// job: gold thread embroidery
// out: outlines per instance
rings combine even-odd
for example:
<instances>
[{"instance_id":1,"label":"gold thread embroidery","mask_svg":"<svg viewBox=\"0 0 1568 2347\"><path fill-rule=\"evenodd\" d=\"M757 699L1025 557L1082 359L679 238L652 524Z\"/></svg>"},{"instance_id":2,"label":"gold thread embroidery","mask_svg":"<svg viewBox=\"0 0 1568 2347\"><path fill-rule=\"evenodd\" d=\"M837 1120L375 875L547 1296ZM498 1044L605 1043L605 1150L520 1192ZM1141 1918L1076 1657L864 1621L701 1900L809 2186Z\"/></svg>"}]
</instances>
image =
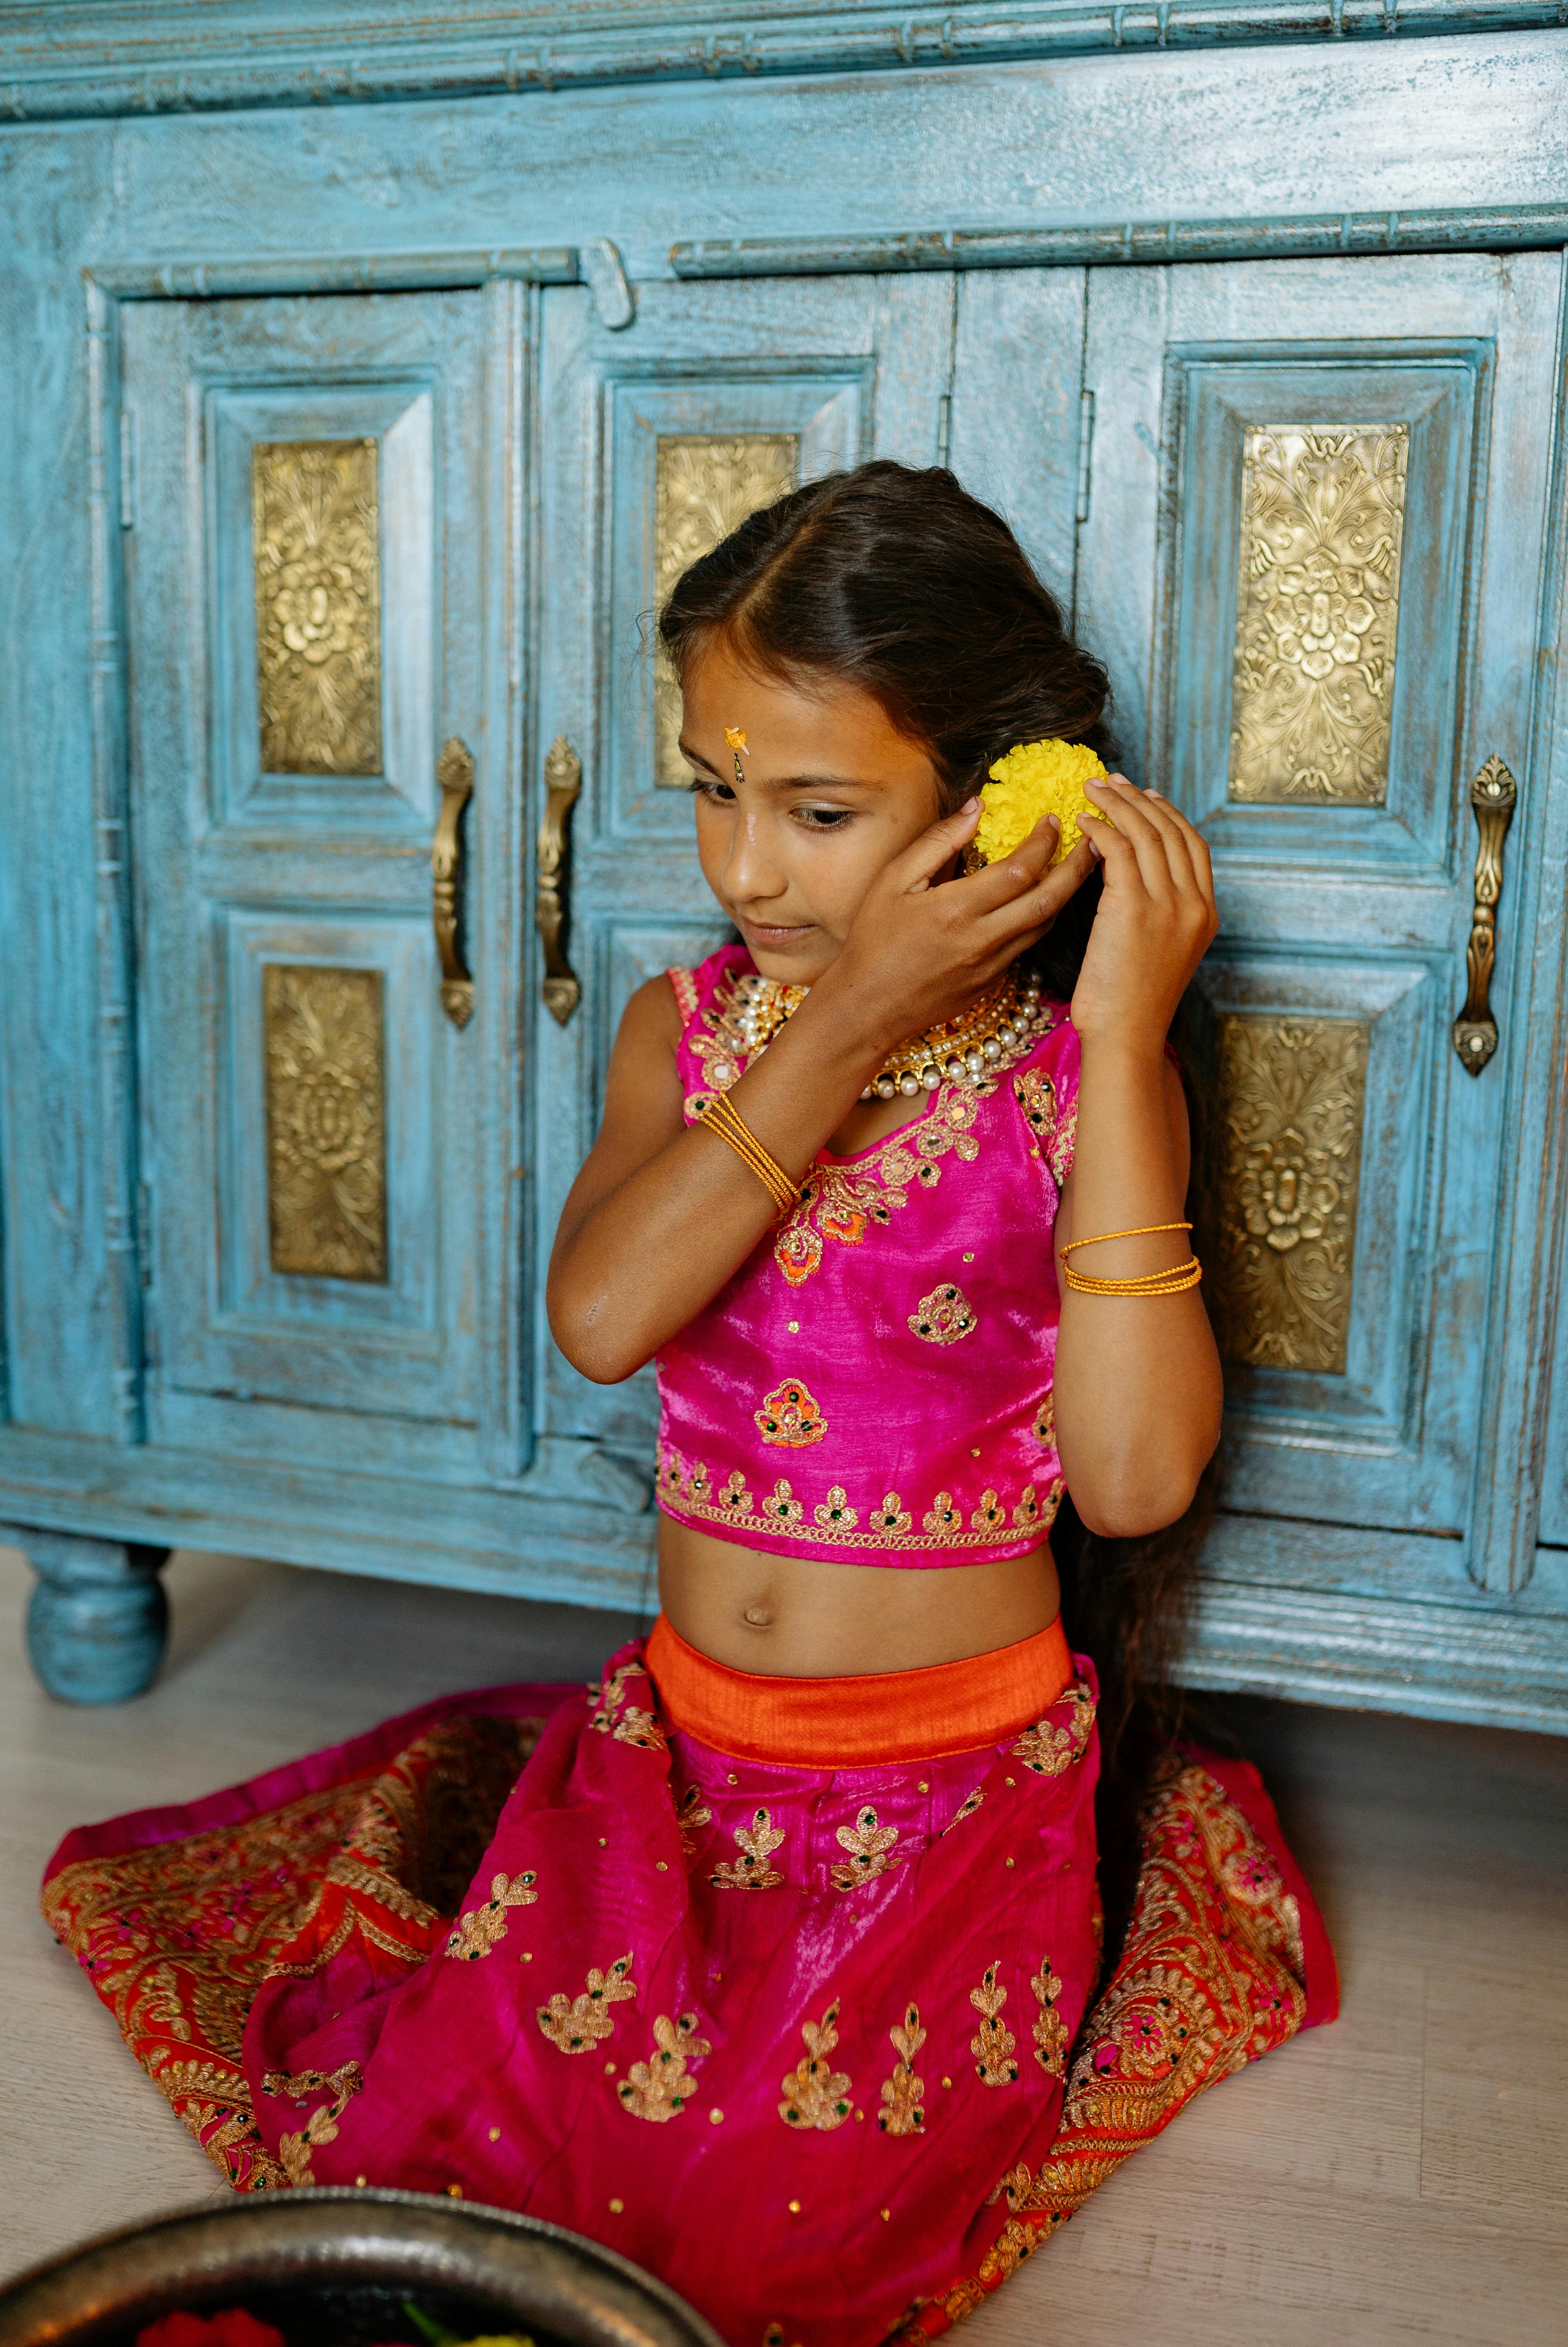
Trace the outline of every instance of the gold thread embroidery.
<instances>
[{"instance_id":1,"label":"gold thread embroidery","mask_svg":"<svg viewBox=\"0 0 1568 2347\"><path fill-rule=\"evenodd\" d=\"M988 1966L979 1987L970 1991L970 2004L982 2017L977 2033L970 2040L969 2050L976 2058L976 2072L984 2085L997 2086L1017 2082L1020 2073L1014 2055L1017 2039L1000 2017L1007 2000L1007 1991L999 1984L998 1962Z\"/></svg>"},{"instance_id":2,"label":"gold thread embroidery","mask_svg":"<svg viewBox=\"0 0 1568 2347\"><path fill-rule=\"evenodd\" d=\"M913 1333L923 1340L944 1346L957 1343L973 1332L979 1324L958 1284L947 1283L920 1299L916 1313L908 1317L907 1325Z\"/></svg>"},{"instance_id":3,"label":"gold thread embroidery","mask_svg":"<svg viewBox=\"0 0 1568 2347\"><path fill-rule=\"evenodd\" d=\"M785 2099L778 2106L780 2116L791 2127L828 2131L842 2124L849 2114L851 2080L848 2074L833 2070L830 2058L838 2043L836 2025L840 2007L835 2000L828 2008L820 2025L808 2021L802 2025L802 2035L807 2049L806 2055L781 2083Z\"/></svg>"},{"instance_id":4,"label":"gold thread embroidery","mask_svg":"<svg viewBox=\"0 0 1568 2347\"><path fill-rule=\"evenodd\" d=\"M538 1874L530 1870L510 1880L503 1871L492 1877L488 1903L462 1914L446 1941L444 1952L449 1958L472 1961L487 1956L507 1934L507 1913L512 1909L538 1902L538 1892L533 1888Z\"/></svg>"},{"instance_id":5,"label":"gold thread embroidery","mask_svg":"<svg viewBox=\"0 0 1568 2347\"><path fill-rule=\"evenodd\" d=\"M804 1449L822 1440L827 1431L826 1421L810 1391L799 1379L786 1379L764 1397L762 1408L753 1413L753 1420L766 1444Z\"/></svg>"},{"instance_id":6,"label":"gold thread embroidery","mask_svg":"<svg viewBox=\"0 0 1568 2347\"><path fill-rule=\"evenodd\" d=\"M1055 1085L1050 1076L1041 1070L1030 1068L1020 1071L1013 1078L1013 1090L1026 1121L1037 1136L1043 1141L1053 1132L1057 1115L1057 1097Z\"/></svg>"},{"instance_id":7,"label":"gold thread embroidery","mask_svg":"<svg viewBox=\"0 0 1568 2347\"><path fill-rule=\"evenodd\" d=\"M660 1447L656 1487L671 1512L703 1522L723 1522L750 1533L801 1540L850 1549L929 1551L992 1548L1017 1533L1009 1530L1009 1514L1016 1529L1048 1528L1067 1489L1063 1478L1053 1479L1043 1498L1030 1482L1010 1512L993 1489L986 1490L965 1531L963 1512L948 1491L938 1491L917 1532L897 1491L885 1492L880 1507L868 1512L865 1530L858 1529L858 1512L841 1485L832 1486L825 1501L808 1509L787 1479L780 1479L771 1494L757 1502L741 1470L732 1471L722 1487L715 1491L712 1471L702 1461L692 1467L673 1446Z\"/></svg>"},{"instance_id":8,"label":"gold thread embroidery","mask_svg":"<svg viewBox=\"0 0 1568 2347\"><path fill-rule=\"evenodd\" d=\"M764 1517L787 1529L798 1526L804 1516L804 1503L794 1499L790 1481L781 1478L775 1485L774 1492L760 1503Z\"/></svg>"},{"instance_id":9,"label":"gold thread embroidery","mask_svg":"<svg viewBox=\"0 0 1568 2347\"><path fill-rule=\"evenodd\" d=\"M897 1856L891 1854L899 1836L897 1828L879 1826L876 1809L869 1806L862 1808L853 1827L840 1827L835 1839L848 1855L846 1861L835 1863L831 1870L834 1887L841 1892L850 1891L886 1873L900 1861Z\"/></svg>"},{"instance_id":10,"label":"gold thread embroidery","mask_svg":"<svg viewBox=\"0 0 1568 2347\"><path fill-rule=\"evenodd\" d=\"M686 2014L677 2022L661 2015L652 2024L657 2050L647 2062L634 2062L616 2090L620 2104L632 2116L661 2124L679 2116L698 2084L687 2075L687 2062L699 2060L712 2052L711 2043L696 2034L697 2014Z\"/></svg>"},{"instance_id":11,"label":"gold thread embroidery","mask_svg":"<svg viewBox=\"0 0 1568 2347\"><path fill-rule=\"evenodd\" d=\"M836 1485L830 1489L826 1502L816 1506L814 1511L814 1522L820 1530L830 1532L853 1529L857 1521L857 1512L847 1504L847 1497L844 1487Z\"/></svg>"},{"instance_id":12,"label":"gold thread embroidery","mask_svg":"<svg viewBox=\"0 0 1568 2347\"><path fill-rule=\"evenodd\" d=\"M628 1701L628 1683L634 1678L649 1678L642 1665L634 1662L626 1664L606 1676L597 1690L598 1701L588 1723L590 1728L611 1736L613 1739L645 1749L663 1751L668 1749L667 1738L654 1711Z\"/></svg>"},{"instance_id":13,"label":"gold thread embroidery","mask_svg":"<svg viewBox=\"0 0 1568 2347\"><path fill-rule=\"evenodd\" d=\"M353 2096L361 2091L364 2081L358 2062L350 2060L335 2073L267 2074L263 2081L264 2090L293 2098L296 2087L303 2093L335 2088L334 2099L313 2109L302 2130L280 2135L278 2159L290 2184L299 2188L314 2187L312 2161L313 2150L337 2139L337 2122Z\"/></svg>"},{"instance_id":14,"label":"gold thread embroidery","mask_svg":"<svg viewBox=\"0 0 1568 2347\"><path fill-rule=\"evenodd\" d=\"M890 2040L899 2058L890 2077L880 2085L880 2099L884 2107L878 2115L878 2127L883 2133L898 2137L924 2133L923 2080L914 2073L914 2061L928 2034L920 2024L917 2006L912 2002L907 2006L903 2022L889 2032Z\"/></svg>"},{"instance_id":15,"label":"gold thread embroidery","mask_svg":"<svg viewBox=\"0 0 1568 2347\"><path fill-rule=\"evenodd\" d=\"M1040 1404L1031 1428L1032 1434L1044 1449L1054 1451L1056 1445L1054 1413L1054 1388L1047 1392Z\"/></svg>"},{"instance_id":16,"label":"gold thread embroidery","mask_svg":"<svg viewBox=\"0 0 1568 2347\"><path fill-rule=\"evenodd\" d=\"M613 2034L614 2021L607 2008L610 2004L636 1997L636 1985L629 1977L634 1956L630 1952L604 1972L592 1967L588 1973L584 1991L571 2000L562 1992L554 1993L547 2004L537 2007L537 2019L542 2033L565 2054L575 2055L589 2050Z\"/></svg>"},{"instance_id":17,"label":"gold thread embroidery","mask_svg":"<svg viewBox=\"0 0 1568 2347\"><path fill-rule=\"evenodd\" d=\"M1009 1751L1035 1774L1045 1776L1060 1775L1081 1758L1095 1717L1096 1701L1084 1682L1074 1681L1064 1692L1054 1709L1064 1704L1071 1706L1071 1720L1065 1727L1053 1726L1048 1715L1026 1730Z\"/></svg>"},{"instance_id":18,"label":"gold thread embroidery","mask_svg":"<svg viewBox=\"0 0 1568 2347\"><path fill-rule=\"evenodd\" d=\"M783 1884L786 1877L770 1865L771 1853L782 1846L786 1837L773 1826L770 1811L760 1806L753 1813L751 1826L735 1829L733 1836L742 1855L732 1860L722 1862L707 1879L713 1887L764 1890Z\"/></svg>"},{"instance_id":19,"label":"gold thread embroidery","mask_svg":"<svg viewBox=\"0 0 1568 2347\"><path fill-rule=\"evenodd\" d=\"M700 1829L712 1822L712 1811L708 1806L699 1786L691 1786L682 1799L676 1815L676 1823L683 1855L689 1864L695 1857L698 1846L697 1838Z\"/></svg>"},{"instance_id":20,"label":"gold thread embroidery","mask_svg":"<svg viewBox=\"0 0 1568 2347\"><path fill-rule=\"evenodd\" d=\"M1030 1977L1030 1986L1041 2008L1031 2028L1038 2061L1048 2077L1064 2077L1068 2029L1056 2006L1064 1983L1052 1972L1049 1957L1042 1957L1040 1972Z\"/></svg>"},{"instance_id":21,"label":"gold thread embroidery","mask_svg":"<svg viewBox=\"0 0 1568 2347\"><path fill-rule=\"evenodd\" d=\"M984 1792L982 1788L977 1787L967 1797L943 1831L944 1835L952 1831L959 1824L977 1812L983 1803Z\"/></svg>"}]
</instances>

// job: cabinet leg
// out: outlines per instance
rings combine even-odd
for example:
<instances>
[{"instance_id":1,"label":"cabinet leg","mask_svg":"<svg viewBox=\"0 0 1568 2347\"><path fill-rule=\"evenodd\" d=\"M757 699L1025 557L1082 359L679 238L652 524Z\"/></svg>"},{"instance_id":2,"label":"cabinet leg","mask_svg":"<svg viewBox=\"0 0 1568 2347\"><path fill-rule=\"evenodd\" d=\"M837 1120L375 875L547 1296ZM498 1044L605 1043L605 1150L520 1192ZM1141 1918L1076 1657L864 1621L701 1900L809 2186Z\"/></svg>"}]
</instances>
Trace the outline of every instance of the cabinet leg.
<instances>
[{"instance_id":1,"label":"cabinet leg","mask_svg":"<svg viewBox=\"0 0 1568 2347\"><path fill-rule=\"evenodd\" d=\"M26 1640L30 1661L42 1686L56 1698L81 1705L118 1703L145 1690L154 1676L167 1638L168 1600L158 1576L169 1550L25 1527L0 1525L0 1535L23 1550L38 1576L27 1614Z\"/></svg>"}]
</instances>

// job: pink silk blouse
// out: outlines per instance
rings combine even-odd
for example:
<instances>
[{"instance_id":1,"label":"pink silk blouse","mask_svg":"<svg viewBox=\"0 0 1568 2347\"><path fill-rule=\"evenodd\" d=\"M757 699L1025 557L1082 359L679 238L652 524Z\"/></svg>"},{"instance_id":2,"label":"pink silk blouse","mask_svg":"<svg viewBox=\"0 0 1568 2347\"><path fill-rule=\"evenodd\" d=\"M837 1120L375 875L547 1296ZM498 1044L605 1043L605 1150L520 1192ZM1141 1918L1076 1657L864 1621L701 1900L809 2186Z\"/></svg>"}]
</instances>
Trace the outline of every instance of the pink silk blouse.
<instances>
[{"instance_id":1,"label":"pink silk blouse","mask_svg":"<svg viewBox=\"0 0 1568 2347\"><path fill-rule=\"evenodd\" d=\"M940 1567L1019 1557L1040 1543L1065 1488L1055 1442L1052 1387L1060 1306L1051 1246L1061 1186L1072 1163L1081 1051L1065 1004L1041 1002L1050 1022L989 1068L978 1085L947 1079L896 1134L849 1158L818 1153L797 1206L660 1356L659 1506L675 1521L764 1553L888 1566ZM670 976L683 1021L679 1060L688 1122L743 1073L747 1057L735 1010L736 980L755 967L738 945Z\"/></svg>"}]
</instances>

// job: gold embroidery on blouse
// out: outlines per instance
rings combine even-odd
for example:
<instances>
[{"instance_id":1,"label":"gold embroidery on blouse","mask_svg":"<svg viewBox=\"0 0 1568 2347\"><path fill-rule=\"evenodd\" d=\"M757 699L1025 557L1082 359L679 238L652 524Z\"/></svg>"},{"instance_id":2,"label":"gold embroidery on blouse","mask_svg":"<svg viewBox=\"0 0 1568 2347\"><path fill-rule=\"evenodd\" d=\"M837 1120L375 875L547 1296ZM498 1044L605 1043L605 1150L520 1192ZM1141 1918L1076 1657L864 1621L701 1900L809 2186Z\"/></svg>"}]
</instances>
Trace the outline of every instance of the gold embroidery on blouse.
<instances>
[{"instance_id":1,"label":"gold embroidery on blouse","mask_svg":"<svg viewBox=\"0 0 1568 2347\"><path fill-rule=\"evenodd\" d=\"M507 1911L537 1902L536 1872L530 1870L510 1879L502 1871L492 1878L488 1903L461 1915L446 1943L444 1952L449 1958L472 1961L487 1956L507 1935Z\"/></svg>"},{"instance_id":2,"label":"gold embroidery on blouse","mask_svg":"<svg viewBox=\"0 0 1568 2347\"><path fill-rule=\"evenodd\" d=\"M700 2060L712 2051L711 2044L696 2034L697 2014L689 2013L675 2022L668 2016L658 2016L653 2025L656 2050L648 2062L634 2062L615 2091L623 2108L638 2118L659 2124L679 2116L698 2085L687 2074L687 2062Z\"/></svg>"},{"instance_id":3,"label":"gold embroidery on blouse","mask_svg":"<svg viewBox=\"0 0 1568 2347\"><path fill-rule=\"evenodd\" d=\"M1014 2055L1017 2039L1000 2017L1008 1993L999 1982L999 1963L994 1963L985 1971L980 1986L970 1992L970 2004L982 2017L977 2033L970 2042L969 2050L976 2058L977 2074L986 2086L996 2086L1017 2082L1020 2068Z\"/></svg>"},{"instance_id":4,"label":"gold embroidery on blouse","mask_svg":"<svg viewBox=\"0 0 1568 2347\"><path fill-rule=\"evenodd\" d=\"M814 1511L814 1521L818 1529L829 1532L852 1529L857 1522L857 1512L847 1504L847 1497L844 1487L835 1485L830 1489L826 1502L816 1506Z\"/></svg>"},{"instance_id":5,"label":"gold embroidery on blouse","mask_svg":"<svg viewBox=\"0 0 1568 2347\"><path fill-rule=\"evenodd\" d=\"M840 1827L835 1839L848 1855L846 1862L835 1863L831 1870L834 1887L842 1892L850 1891L887 1872L900 1861L892 1848L898 1839L897 1828L879 1826L876 1809L869 1806L862 1808L853 1827Z\"/></svg>"},{"instance_id":6,"label":"gold embroidery on blouse","mask_svg":"<svg viewBox=\"0 0 1568 2347\"><path fill-rule=\"evenodd\" d=\"M712 1813L698 1786L692 1785L682 1799L676 1815L676 1823L683 1856L689 1864L696 1857L698 1834L701 1829L712 1822Z\"/></svg>"},{"instance_id":7,"label":"gold embroidery on blouse","mask_svg":"<svg viewBox=\"0 0 1568 2347\"><path fill-rule=\"evenodd\" d=\"M736 1860L722 1862L707 1879L713 1887L764 1890L783 1884L786 1877L771 1866L771 1854L784 1843L784 1833L774 1827L770 1812L764 1806L754 1811L751 1826L734 1829L733 1837L741 1854Z\"/></svg>"},{"instance_id":8,"label":"gold embroidery on blouse","mask_svg":"<svg viewBox=\"0 0 1568 2347\"><path fill-rule=\"evenodd\" d=\"M764 1443L793 1448L805 1448L822 1440L827 1431L826 1422L816 1401L802 1380L786 1379L764 1397L762 1408L753 1414Z\"/></svg>"},{"instance_id":9,"label":"gold embroidery on blouse","mask_svg":"<svg viewBox=\"0 0 1568 2347\"><path fill-rule=\"evenodd\" d=\"M977 1787L967 1797L943 1831L944 1835L950 1832L959 1824L977 1812L984 1801L983 1788Z\"/></svg>"},{"instance_id":10,"label":"gold embroidery on blouse","mask_svg":"<svg viewBox=\"0 0 1568 2347\"><path fill-rule=\"evenodd\" d=\"M1030 1977L1030 1986L1041 2008L1031 2028L1038 2061L1048 2076L1064 2077L1068 2027L1056 2008L1064 1983L1053 1972L1048 1956L1042 1958L1040 1972Z\"/></svg>"},{"instance_id":11,"label":"gold embroidery on blouse","mask_svg":"<svg viewBox=\"0 0 1568 2347\"><path fill-rule=\"evenodd\" d=\"M795 1497L793 1482L784 1478L758 1503L738 1469L715 1491L713 1474L704 1462L691 1466L673 1446L661 1446L656 1487L671 1512L702 1522L725 1524L742 1532L850 1549L924 1552L992 1548L1016 1534L1009 1530L1009 1509L988 1488L964 1530L964 1512L950 1491L938 1491L917 1532L897 1491L884 1493L881 1505L866 1512L865 1529L859 1529L859 1512L842 1485L832 1485L824 1502L810 1504ZM1010 1513L1016 1530L1049 1527L1065 1491L1065 1481L1057 1478L1042 1499L1034 1484L1027 1484Z\"/></svg>"},{"instance_id":12,"label":"gold embroidery on blouse","mask_svg":"<svg viewBox=\"0 0 1568 2347\"><path fill-rule=\"evenodd\" d=\"M1056 1446L1054 1417L1054 1388L1047 1392L1040 1404L1031 1428L1034 1438L1047 1450L1054 1450Z\"/></svg>"},{"instance_id":13,"label":"gold embroidery on blouse","mask_svg":"<svg viewBox=\"0 0 1568 2347\"><path fill-rule=\"evenodd\" d=\"M926 1341L943 1346L955 1344L974 1331L979 1322L957 1283L947 1283L920 1299L916 1313L908 1317L907 1325L914 1334Z\"/></svg>"},{"instance_id":14,"label":"gold embroidery on blouse","mask_svg":"<svg viewBox=\"0 0 1568 2347\"><path fill-rule=\"evenodd\" d=\"M1026 1121L1039 1138L1045 1140L1053 1132L1057 1116L1057 1097L1055 1085L1050 1076L1042 1070L1030 1068L1021 1071L1013 1077L1013 1090Z\"/></svg>"},{"instance_id":15,"label":"gold embroidery on blouse","mask_svg":"<svg viewBox=\"0 0 1568 2347\"><path fill-rule=\"evenodd\" d=\"M840 2008L836 2001L830 2005L820 2024L805 2022L801 2031L807 2049L805 2058L781 2082L784 2099L778 2106L781 2117L791 2127L828 2131L842 2124L849 2114L851 2080L848 2074L833 2070L830 2056L839 2042L835 2026Z\"/></svg>"},{"instance_id":16,"label":"gold embroidery on blouse","mask_svg":"<svg viewBox=\"0 0 1568 2347\"><path fill-rule=\"evenodd\" d=\"M793 1497L791 1482L785 1479L780 1479L775 1485L774 1492L761 1502L763 1515L783 1528L793 1529L801 1523L804 1513L804 1504Z\"/></svg>"},{"instance_id":17,"label":"gold embroidery on blouse","mask_svg":"<svg viewBox=\"0 0 1568 2347\"><path fill-rule=\"evenodd\" d=\"M1065 1704L1071 1706L1071 1720L1065 1727L1053 1726L1048 1716L1027 1729L1010 1749L1011 1754L1034 1773L1044 1776L1058 1776L1081 1758L1095 1718L1095 1700L1085 1683L1078 1679L1066 1689L1054 1709Z\"/></svg>"},{"instance_id":18,"label":"gold embroidery on blouse","mask_svg":"<svg viewBox=\"0 0 1568 2347\"><path fill-rule=\"evenodd\" d=\"M917 2007L912 2001L907 2007L902 2024L889 2031L890 2041L899 2057L891 2076L881 2084L880 2099L884 2106L878 2116L878 2127L886 2135L907 2136L923 2133L924 2111L922 2101L925 2082L914 2073L914 2061L928 2034L920 2024Z\"/></svg>"},{"instance_id":19,"label":"gold embroidery on blouse","mask_svg":"<svg viewBox=\"0 0 1568 2347\"><path fill-rule=\"evenodd\" d=\"M1077 1096L1063 1112L1054 1082L1041 1069L1025 1068L1013 1077L1013 1090L1027 1122L1039 1138L1044 1160L1059 1188L1064 1184L1073 1162L1077 1115Z\"/></svg>"},{"instance_id":20,"label":"gold embroidery on blouse","mask_svg":"<svg viewBox=\"0 0 1568 2347\"><path fill-rule=\"evenodd\" d=\"M540 2031L565 2054L575 2055L589 2050L613 2034L614 2023L608 2005L636 1997L636 1985L629 1977L634 1956L630 1952L604 1972L593 1967L588 1973L584 1991L571 2000L559 1991L536 2011Z\"/></svg>"}]
</instances>

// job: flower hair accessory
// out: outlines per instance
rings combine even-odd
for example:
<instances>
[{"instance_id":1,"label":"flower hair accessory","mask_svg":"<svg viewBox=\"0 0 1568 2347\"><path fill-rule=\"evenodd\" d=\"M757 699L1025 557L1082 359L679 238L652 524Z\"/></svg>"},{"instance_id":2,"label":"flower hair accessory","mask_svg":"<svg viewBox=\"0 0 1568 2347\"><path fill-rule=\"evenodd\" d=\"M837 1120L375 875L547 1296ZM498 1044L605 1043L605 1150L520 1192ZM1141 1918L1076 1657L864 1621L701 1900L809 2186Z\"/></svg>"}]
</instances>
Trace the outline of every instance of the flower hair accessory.
<instances>
[{"instance_id":1,"label":"flower hair accessory","mask_svg":"<svg viewBox=\"0 0 1568 2347\"><path fill-rule=\"evenodd\" d=\"M1015 746L989 767L989 780L982 788L980 819L970 846L980 864L993 863L1017 848L1043 816L1056 814L1061 826L1051 865L1063 861L1082 836L1078 818L1083 813L1110 820L1088 801L1082 785L1089 780L1106 777L1107 770L1095 752L1084 744L1050 739Z\"/></svg>"}]
</instances>

